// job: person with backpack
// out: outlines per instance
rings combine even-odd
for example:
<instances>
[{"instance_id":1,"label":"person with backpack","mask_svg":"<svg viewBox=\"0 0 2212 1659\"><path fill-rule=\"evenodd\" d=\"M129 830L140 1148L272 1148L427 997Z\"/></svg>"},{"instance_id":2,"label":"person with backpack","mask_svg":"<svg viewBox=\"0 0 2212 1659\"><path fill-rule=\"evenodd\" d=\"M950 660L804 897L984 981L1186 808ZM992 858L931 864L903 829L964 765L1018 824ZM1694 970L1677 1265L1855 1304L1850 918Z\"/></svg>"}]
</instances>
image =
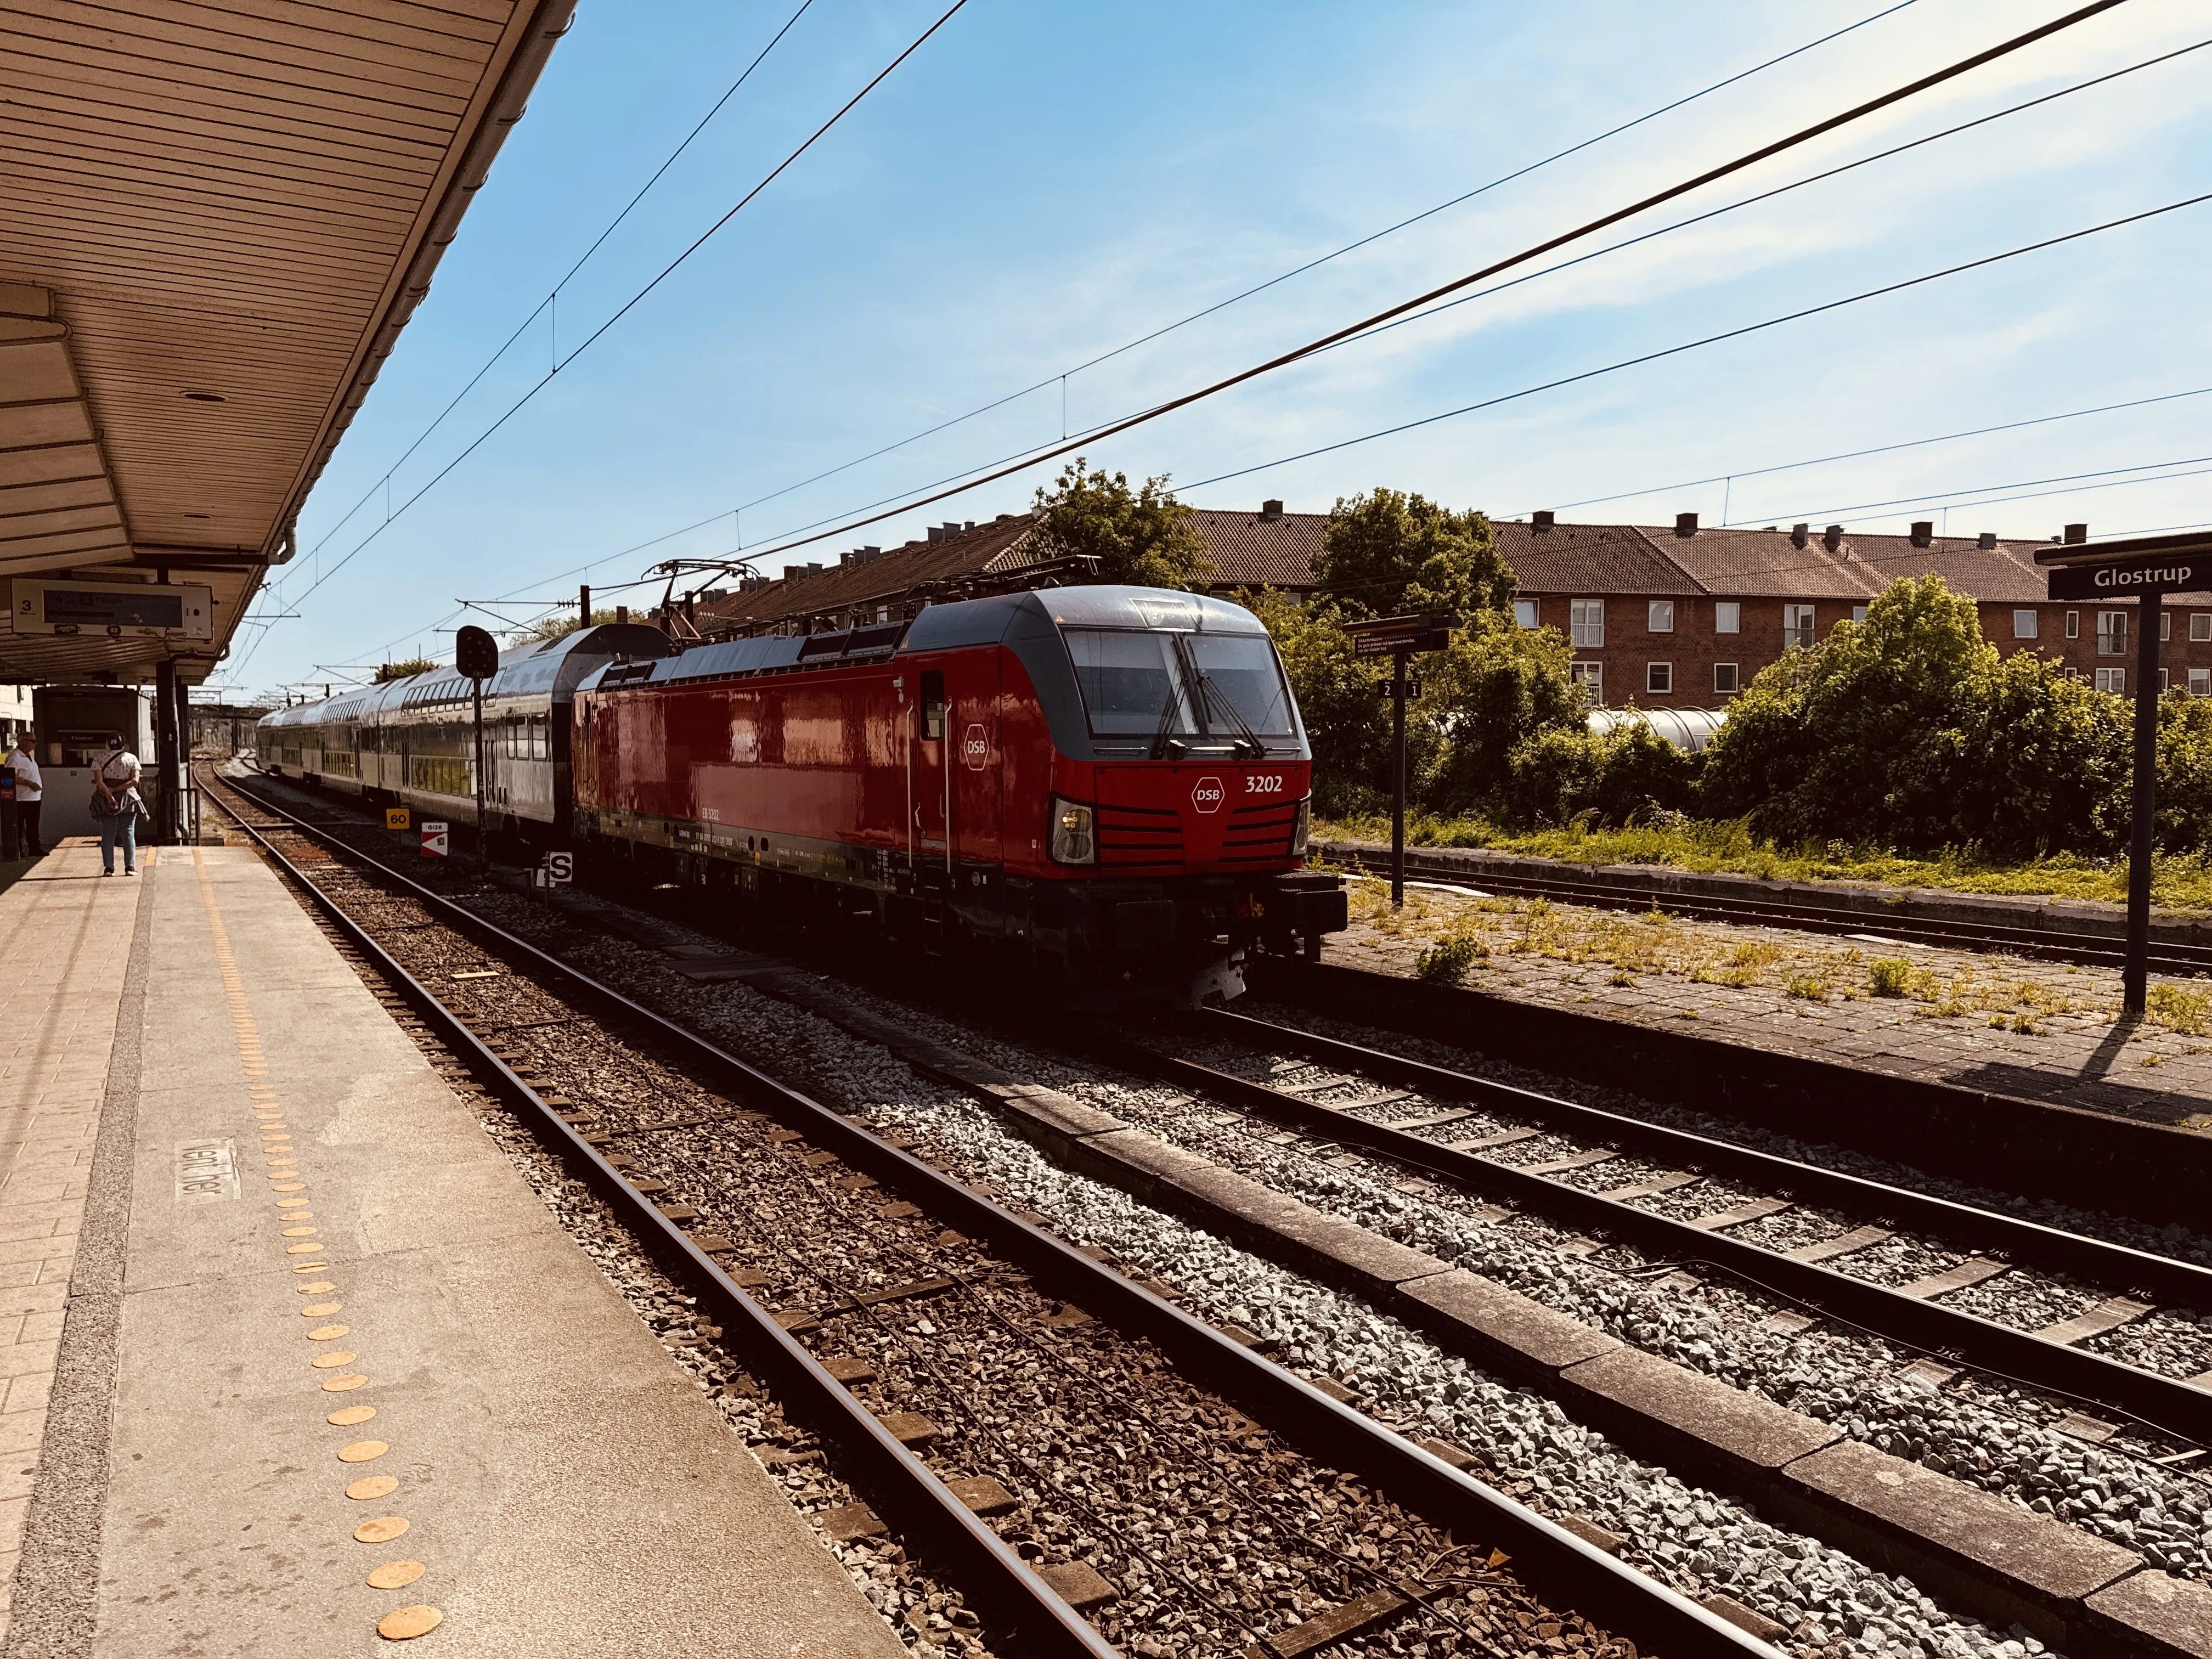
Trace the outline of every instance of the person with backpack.
<instances>
[{"instance_id":1,"label":"person with backpack","mask_svg":"<svg viewBox=\"0 0 2212 1659\"><path fill-rule=\"evenodd\" d=\"M108 751L95 766L90 812L100 828L104 877L113 876L116 847L122 845L125 876L135 876L137 821L148 811L137 787L142 769L138 758L129 750L119 733L108 738Z\"/></svg>"}]
</instances>

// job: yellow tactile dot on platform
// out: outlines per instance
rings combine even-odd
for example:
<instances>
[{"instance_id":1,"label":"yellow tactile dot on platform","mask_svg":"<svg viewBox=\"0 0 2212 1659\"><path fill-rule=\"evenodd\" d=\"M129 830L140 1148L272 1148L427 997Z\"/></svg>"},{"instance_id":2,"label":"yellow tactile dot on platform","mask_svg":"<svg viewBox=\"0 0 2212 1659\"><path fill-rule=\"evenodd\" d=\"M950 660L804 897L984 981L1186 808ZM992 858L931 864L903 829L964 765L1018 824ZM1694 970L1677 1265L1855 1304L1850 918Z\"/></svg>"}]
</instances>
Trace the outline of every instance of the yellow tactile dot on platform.
<instances>
[{"instance_id":1,"label":"yellow tactile dot on platform","mask_svg":"<svg viewBox=\"0 0 2212 1659\"><path fill-rule=\"evenodd\" d=\"M410 1522L406 1518L398 1516L381 1516L363 1523L354 1530L353 1537L358 1541L372 1544L386 1542L401 1535L409 1529Z\"/></svg>"},{"instance_id":2,"label":"yellow tactile dot on platform","mask_svg":"<svg viewBox=\"0 0 2212 1659\"><path fill-rule=\"evenodd\" d=\"M295 1292L301 1294L321 1294L333 1291L337 1286L331 1281L316 1281L295 1285Z\"/></svg>"},{"instance_id":3,"label":"yellow tactile dot on platform","mask_svg":"<svg viewBox=\"0 0 2212 1659\"><path fill-rule=\"evenodd\" d=\"M282 1236L295 1238L315 1237L319 1230L310 1226L288 1227L283 1231Z\"/></svg>"},{"instance_id":4,"label":"yellow tactile dot on platform","mask_svg":"<svg viewBox=\"0 0 2212 1659\"><path fill-rule=\"evenodd\" d=\"M422 1563L409 1560L385 1562L367 1575L366 1583L372 1587L386 1589L393 1589L404 1587L420 1578L428 1570Z\"/></svg>"},{"instance_id":5,"label":"yellow tactile dot on platform","mask_svg":"<svg viewBox=\"0 0 2212 1659\"><path fill-rule=\"evenodd\" d=\"M292 1270L297 1273L305 1273L325 1270L330 1267L326 1260L294 1264Z\"/></svg>"},{"instance_id":6,"label":"yellow tactile dot on platform","mask_svg":"<svg viewBox=\"0 0 2212 1659\"><path fill-rule=\"evenodd\" d=\"M303 1198L289 1197L276 1200L280 1209L303 1206L310 1201Z\"/></svg>"},{"instance_id":7,"label":"yellow tactile dot on platform","mask_svg":"<svg viewBox=\"0 0 2212 1659\"><path fill-rule=\"evenodd\" d=\"M289 1181L272 1183L272 1191L283 1193L295 1193L305 1190L304 1183Z\"/></svg>"},{"instance_id":8,"label":"yellow tactile dot on platform","mask_svg":"<svg viewBox=\"0 0 2212 1659\"><path fill-rule=\"evenodd\" d=\"M349 1463L359 1463L372 1461L389 1451L388 1443L379 1440L366 1440L349 1443L336 1454L340 1462Z\"/></svg>"},{"instance_id":9,"label":"yellow tactile dot on platform","mask_svg":"<svg viewBox=\"0 0 2212 1659\"><path fill-rule=\"evenodd\" d=\"M311 1221L315 1218L310 1211L296 1210L290 1212L281 1212L277 1218L294 1223L303 1223Z\"/></svg>"},{"instance_id":10,"label":"yellow tactile dot on platform","mask_svg":"<svg viewBox=\"0 0 2212 1659\"><path fill-rule=\"evenodd\" d=\"M302 1317L326 1317L340 1311L343 1304L337 1303L318 1303L301 1307L299 1311Z\"/></svg>"},{"instance_id":11,"label":"yellow tactile dot on platform","mask_svg":"<svg viewBox=\"0 0 2212 1659\"><path fill-rule=\"evenodd\" d=\"M426 1604L419 1604L398 1609L386 1616L377 1626L378 1633L387 1640L406 1640L426 1634L441 1623L443 1615L440 1609Z\"/></svg>"},{"instance_id":12,"label":"yellow tactile dot on platform","mask_svg":"<svg viewBox=\"0 0 2212 1659\"><path fill-rule=\"evenodd\" d=\"M306 1334L308 1340L333 1340L349 1334L349 1327L343 1324L332 1324L319 1328Z\"/></svg>"},{"instance_id":13,"label":"yellow tactile dot on platform","mask_svg":"<svg viewBox=\"0 0 2212 1659\"><path fill-rule=\"evenodd\" d=\"M291 1255L309 1255L317 1253L327 1248L318 1243L304 1243L288 1246L286 1253Z\"/></svg>"},{"instance_id":14,"label":"yellow tactile dot on platform","mask_svg":"<svg viewBox=\"0 0 2212 1659\"><path fill-rule=\"evenodd\" d=\"M356 1405L341 1408L330 1413L325 1420L333 1426L350 1427L369 1420L377 1414L375 1407L365 1405Z\"/></svg>"},{"instance_id":15,"label":"yellow tactile dot on platform","mask_svg":"<svg viewBox=\"0 0 2212 1659\"><path fill-rule=\"evenodd\" d=\"M358 1501L370 1501L387 1496L395 1490L399 1483L396 1477L377 1474L353 1482L345 1488L347 1498Z\"/></svg>"},{"instance_id":16,"label":"yellow tactile dot on platform","mask_svg":"<svg viewBox=\"0 0 2212 1659\"><path fill-rule=\"evenodd\" d=\"M327 1378L321 1385L323 1391L334 1393L351 1391L366 1385L369 1379L364 1374L352 1373Z\"/></svg>"},{"instance_id":17,"label":"yellow tactile dot on platform","mask_svg":"<svg viewBox=\"0 0 2212 1659\"><path fill-rule=\"evenodd\" d=\"M318 1354L312 1358L311 1364L314 1368L325 1370L335 1369L352 1363L356 1357L351 1351L337 1350Z\"/></svg>"}]
</instances>

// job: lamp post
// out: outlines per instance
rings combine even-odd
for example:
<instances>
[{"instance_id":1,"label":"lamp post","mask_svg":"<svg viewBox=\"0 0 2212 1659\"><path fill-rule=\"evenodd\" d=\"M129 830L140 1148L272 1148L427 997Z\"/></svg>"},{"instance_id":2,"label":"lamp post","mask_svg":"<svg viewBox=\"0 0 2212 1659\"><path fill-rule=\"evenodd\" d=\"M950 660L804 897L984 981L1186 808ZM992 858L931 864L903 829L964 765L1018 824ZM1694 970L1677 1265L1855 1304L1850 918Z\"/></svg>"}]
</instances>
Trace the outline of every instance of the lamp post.
<instances>
[{"instance_id":1,"label":"lamp post","mask_svg":"<svg viewBox=\"0 0 2212 1659\"><path fill-rule=\"evenodd\" d=\"M2160 620L2164 594L2212 588L2212 533L2201 532L2088 544L2086 526L2068 526L2063 544L2037 551L2037 563L2048 567L2048 597L2054 601L2138 601L2134 719L2133 782L2127 933L2123 978L2124 1012L2140 1016L2147 1007L2149 917L2154 834Z\"/></svg>"},{"instance_id":2,"label":"lamp post","mask_svg":"<svg viewBox=\"0 0 2212 1659\"><path fill-rule=\"evenodd\" d=\"M489 834L483 718L483 683L499 671L499 653L496 641L485 629L468 624L458 629L456 639L456 665L459 672L472 681L474 768L473 772L477 810L476 823L479 875L489 877Z\"/></svg>"}]
</instances>

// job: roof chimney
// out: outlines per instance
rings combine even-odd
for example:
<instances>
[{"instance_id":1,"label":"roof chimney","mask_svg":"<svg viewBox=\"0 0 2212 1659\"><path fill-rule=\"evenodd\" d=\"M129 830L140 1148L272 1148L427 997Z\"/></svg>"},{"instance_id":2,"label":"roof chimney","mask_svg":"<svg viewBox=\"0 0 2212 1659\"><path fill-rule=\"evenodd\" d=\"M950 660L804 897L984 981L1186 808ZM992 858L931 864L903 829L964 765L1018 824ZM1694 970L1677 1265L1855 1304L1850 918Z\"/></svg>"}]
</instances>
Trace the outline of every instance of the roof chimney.
<instances>
[{"instance_id":1,"label":"roof chimney","mask_svg":"<svg viewBox=\"0 0 2212 1659\"><path fill-rule=\"evenodd\" d=\"M1913 546L1924 549L1930 546L1934 538L1934 521L1913 521L1911 526L1911 540Z\"/></svg>"},{"instance_id":2,"label":"roof chimney","mask_svg":"<svg viewBox=\"0 0 2212 1659\"><path fill-rule=\"evenodd\" d=\"M2085 544L2088 538L2088 526L2085 523L2067 524L2063 529L2063 543L2070 545Z\"/></svg>"},{"instance_id":3,"label":"roof chimney","mask_svg":"<svg viewBox=\"0 0 2212 1659\"><path fill-rule=\"evenodd\" d=\"M1810 538L1808 524L1801 522L1793 525L1790 533L1790 538L1794 546L1801 550L1808 547Z\"/></svg>"},{"instance_id":4,"label":"roof chimney","mask_svg":"<svg viewBox=\"0 0 2212 1659\"><path fill-rule=\"evenodd\" d=\"M1824 546L1832 553L1840 552L1845 528L1840 524L1826 526L1823 538Z\"/></svg>"},{"instance_id":5,"label":"roof chimney","mask_svg":"<svg viewBox=\"0 0 2212 1659\"><path fill-rule=\"evenodd\" d=\"M1674 532L1677 537L1686 538L1696 536L1698 531L1698 514L1695 512L1677 514Z\"/></svg>"},{"instance_id":6,"label":"roof chimney","mask_svg":"<svg viewBox=\"0 0 2212 1659\"><path fill-rule=\"evenodd\" d=\"M1540 510L1533 513L1531 516L1532 529L1538 532L1550 532L1555 526L1555 513L1552 510Z\"/></svg>"},{"instance_id":7,"label":"roof chimney","mask_svg":"<svg viewBox=\"0 0 2212 1659\"><path fill-rule=\"evenodd\" d=\"M1269 499L1262 502L1259 516L1261 521L1273 521L1280 520L1284 515L1284 501L1279 499Z\"/></svg>"},{"instance_id":8,"label":"roof chimney","mask_svg":"<svg viewBox=\"0 0 2212 1659\"><path fill-rule=\"evenodd\" d=\"M1977 543L1978 549L1981 550L1994 550L1997 544L1997 537L1996 532L1985 531L1978 533Z\"/></svg>"}]
</instances>

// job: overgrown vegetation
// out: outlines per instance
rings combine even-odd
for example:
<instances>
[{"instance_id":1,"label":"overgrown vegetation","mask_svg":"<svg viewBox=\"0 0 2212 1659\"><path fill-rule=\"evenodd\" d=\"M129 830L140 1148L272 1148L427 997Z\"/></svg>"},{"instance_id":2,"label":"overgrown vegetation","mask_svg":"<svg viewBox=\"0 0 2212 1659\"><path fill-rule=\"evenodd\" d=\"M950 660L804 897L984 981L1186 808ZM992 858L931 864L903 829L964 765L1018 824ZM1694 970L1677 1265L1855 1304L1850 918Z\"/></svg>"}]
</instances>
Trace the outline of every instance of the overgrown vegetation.
<instances>
[{"instance_id":1,"label":"overgrown vegetation","mask_svg":"<svg viewBox=\"0 0 2212 1659\"><path fill-rule=\"evenodd\" d=\"M1383 489L1337 501L1325 528L1315 598L1301 606L1274 592L1243 596L1277 637L1314 745L1316 811L1324 834L1378 836L1388 805L1390 708L1380 691L1388 662L1356 656L1349 625L1369 616L1449 610L1462 619L1449 649L1420 660L1421 695L1407 709L1409 833L1416 844L1483 846L1583 861L1668 864L1686 869L2102 899L2124 898L2131 744L2129 703L2071 677L2057 659L2023 651L2006 657L1982 636L1976 605L1935 577L1901 580L1814 646L1790 650L1747 685L1705 755L1683 754L1634 717L1593 732L1562 634L1519 629L1510 612L1512 580L1484 517ZM2212 908L2212 702L2174 693L2160 705L2158 902Z\"/></svg>"},{"instance_id":2,"label":"overgrown vegetation","mask_svg":"<svg viewBox=\"0 0 2212 1659\"><path fill-rule=\"evenodd\" d=\"M436 668L441 665L425 658L415 658L381 665L375 672L372 684L380 684L404 678Z\"/></svg>"}]
</instances>

